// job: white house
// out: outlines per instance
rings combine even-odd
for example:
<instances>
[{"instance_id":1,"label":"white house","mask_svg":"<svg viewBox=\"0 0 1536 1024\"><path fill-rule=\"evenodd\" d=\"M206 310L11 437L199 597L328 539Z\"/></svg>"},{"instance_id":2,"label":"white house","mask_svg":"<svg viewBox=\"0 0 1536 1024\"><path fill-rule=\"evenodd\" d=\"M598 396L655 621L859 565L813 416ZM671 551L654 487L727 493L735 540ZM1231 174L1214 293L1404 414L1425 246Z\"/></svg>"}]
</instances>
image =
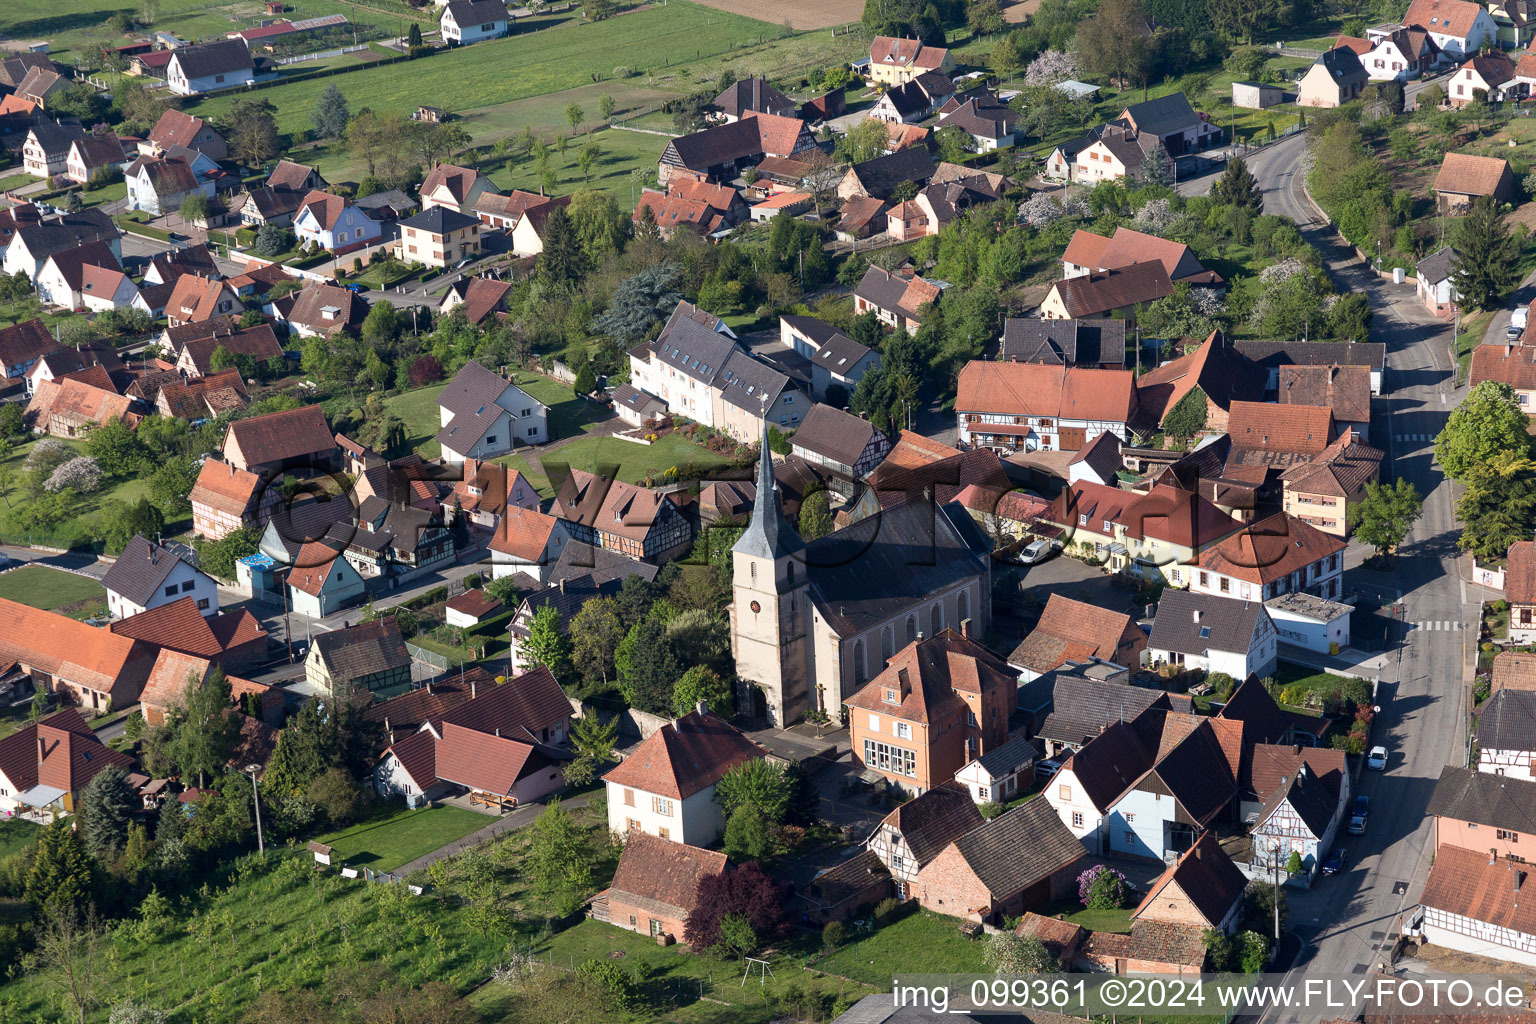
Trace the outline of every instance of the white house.
<instances>
[{"instance_id":1,"label":"white house","mask_svg":"<svg viewBox=\"0 0 1536 1024\"><path fill-rule=\"evenodd\" d=\"M604 776L610 831L620 836L636 830L696 846L709 846L721 837L726 820L714 796L716 784L733 766L768 756L768 752L701 704L695 711L661 726Z\"/></svg>"},{"instance_id":2,"label":"white house","mask_svg":"<svg viewBox=\"0 0 1536 1024\"><path fill-rule=\"evenodd\" d=\"M1531 780L1536 778L1533 769L1533 756L1536 752L1536 691L1515 690L1502 686L1483 706L1478 716L1479 772Z\"/></svg>"},{"instance_id":3,"label":"white house","mask_svg":"<svg viewBox=\"0 0 1536 1024\"><path fill-rule=\"evenodd\" d=\"M1290 761L1277 780L1269 771L1261 805L1252 814L1253 867L1263 867L1278 862L1283 869L1293 852L1299 856L1306 871L1316 873L1334 842L1350 805L1351 786L1342 756L1337 756L1338 767L1321 774L1313 761L1343 752L1319 749L1302 752L1297 748L1256 745L1253 752L1255 788L1260 787L1260 765L1269 769L1276 756Z\"/></svg>"},{"instance_id":4,"label":"white house","mask_svg":"<svg viewBox=\"0 0 1536 1024\"><path fill-rule=\"evenodd\" d=\"M499 37L506 34L508 25L508 11L502 0L451 0L444 8L440 18L441 38L450 44L461 45Z\"/></svg>"},{"instance_id":5,"label":"white house","mask_svg":"<svg viewBox=\"0 0 1536 1024\"><path fill-rule=\"evenodd\" d=\"M49 177L66 173L70 153L75 141L83 137L84 133L79 128L62 126L56 122L44 119L29 129L22 146L22 165L25 172L36 177Z\"/></svg>"},{"instance_id":6,"label":"white house","mask_svg":"<svg viewBox=\"0 0 1536 1024\"><path fill-rule=\"evenodd\" d=\"M994 803L1003 804L1013 799L1021 790L1028 789L1033 778L1035 749L1032 742L1021 735L984 755L969 762L955 773L955 781L966 787L976 804Z\"/></svg>"},{"instance_id":7,"label":"white house","mask_svg":"<svg viewBox=\"0 0 1536 1024\"><path fill-rule=\"evenodd\" d=\"M1190 591L1219 597L1266 601L1283 594L1303 593L1334 600L1342 597L1343 581L1342 555L1346 545L1342 538L1328 534L1289 514L1283 512L1248 525L1202 552L1194 566L1186 568Z\"/></svg>"},{"instance_id":8,"label":"white house","mask_svg":"<svg viewBox=\"0 0 1536 1024\"><path fill-rule=\"evenodd\" d=\"M109 613L114 619L123 618L190 596L194 598L198 609L206 618L219 612L219 597L216 583L211 577L194 568L169 549L136 535L101 579L107 591Z\"/></svg>"},{"instance_id":9,"label":"white house","mask_svg":"<svg viewBox=\"0 0 1536 1024\"><path fill-rule=\"evenodd\" d=\"M1257 600L1247 601L1169 589L1161 597L1147 650L1149 665L1169 664L1186 669L1225 673L1241 681L1252 675L1265 676L1273 673L1277 657L1277 636L1274 624L1263 604Z\"/></svg>"},{"instance_id":10,"label":"white house","mask_svg":"<svg viewBox=\"0 0 1536 1024\"><path fill-rule=\"evenodd\" d=\"M1497 46L1497 25L1489 11L1481 5L1464 0L1413 0L1401 22L1401 26L1418 26L1427 30L1435 45L1449 57L1458 60L1480 51L1485 43ZM1374 41L1400 27L1396 24L1369 29L1367 35Z\"/></svg>"},{"instance_id":11,"label":"white house","mask_svg":"<svg viewBox=\"0 0 1536 1024\"><path fill-rule=\"evenodd\" d=\"M288 578L289 603L294 613L320 619L361 599L366 595L366 581L341 553L317 542L303 545L296 556Z\"/></svg>"},{"instance_id":12,"label":"white house","mask_svg":"<svg viewBox=\"0 0 1536 1024\"><path fill-rule=\"evenodd\" d=\"M439 395L441 432L437 435L444 461L450 464L463 463L466 459L486 460L511 452L518 445L542 444L550 440L548 432L548 408L508 380L472 360L464 365Z\"/></svg>"},{"instance_id":13,"label":"white house","mask_svg":"<svg viewBox=\"0 0 1536 1024\"><path fill-rule=\"evenodd\" d=\"M825 400L831 387L840 386L848 397L866 373L880 365L880 354L845 335L827 322L811 316L780 316L780 341L811 362L811 393L819 400Z\"/></svg>"},{"instance_id":14,"label":"white house","mask_svg":"<svg viewBox=\"0 0 1536 1024\"><path fill-rule=\"evenodd\" d=\"M293 229L300 242L315 244L331 252L340 254L378 242L382 237L382 226L367 215L350 201L340 196L316 190L307 194L294 217Z\"/></svg>"},{"instance_id":15,"label":"white house","mask_svg":"<svg viewBox=\"0 0 1536 1024\"><path fill-rule=\"evenodd\" d=\"M70 309L83 308L87 271L109 272L121 278L119 261L108 245L101 241L94 241L81 246L53 254L46 259L35 280L38 296L41 301ZM93 274L90 283L92 290L110 290L109 299L123 289L121 282L104 280ZM130 297L138 291L128 282ZM102 308L97 304L91 308Z\"/></svg>"},{"instance_id":16,"label":"white house","mask_svg":"<svg viewBox=\"0 0 1536 1024\"><path fill-rule=\"evenodd\" d=\"M1416 290L1418 298L1432 312L1443 316L1453 313L1461 298L1454 285L1454 268L1457 252L1449 246L1444 246L1416 264ZM1373 380L1373 393L1379 393L1379 386Z\"/></svg>"},{"instance_id":17,"label":"white house","mask_svg":"<svg viewBox=\"0 0 1536 1024\"><path fill-rule=\"evenodd\" d=\"M142 210L156 217L177 210L188 196L200 194L210 199L215 195L216 182L206 177L200 178L194 166L177 157L158 157L141 155L125 168L125 179L130 209Z\"/></svg>"},{"instance_id":18,"label":"white house","mask_svg":"<svg viewBox=\"0 0 1536 1024\"><path fill-rule=\"evenodd\" d=\"M176 48L166 68L166 80L170 90L178 95L188 96L246 86L255 81L254 64L249 50L243 41L235 39Z\"/></svg>"},{"instance_id":19,"label":"white house","mask_svg":"<svg viewBox=\"0 0 1536 1024\"><path fill-rule=\"evenodd\" d=\"M1435 853L1433 864L1420 901L1421 912L1415 916L1425 942L1498 960L1536 966L1536 905L1524 887L1532 882L1528 863L1490 856L1489 852L1442 845Z\"/></svg>"},{"instance_id":20,"label":"white house","mask_svg":"<svg viewBox=\"0 0 1536 1024\"><path fill-rule=\"evenodd\" d=\"M1275 627L1279 641L1322 654L1336 653L1349 646L1351 638L1350 618L1353 608L1340 602L1328 600L1306 593L1290 593L1266 601L1265 606Z\"/></svg>"},{"instance_id":21,"label":"white house","mask_svg":"<svg viewBox=\"0 0 1536 1024\"><path fill-rule=\"evenodd\" d=\"M539 511L514 505L510 501L489 543L493 578L500 578L522 572L542 581L546 580L569 539L569 534L564 521Z\"/></svg>"}]
</instances>

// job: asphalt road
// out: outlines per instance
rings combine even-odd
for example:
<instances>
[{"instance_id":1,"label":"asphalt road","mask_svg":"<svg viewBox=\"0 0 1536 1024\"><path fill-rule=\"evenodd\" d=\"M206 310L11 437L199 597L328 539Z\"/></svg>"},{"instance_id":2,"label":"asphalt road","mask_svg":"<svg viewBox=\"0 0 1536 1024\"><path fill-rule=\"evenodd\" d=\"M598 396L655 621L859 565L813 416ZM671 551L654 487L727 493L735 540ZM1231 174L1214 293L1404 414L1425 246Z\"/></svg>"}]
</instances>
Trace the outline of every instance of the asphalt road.
<instances>
[{"instance_id":1,"label":"asphalt road","mask_svg":"<svg viewBox=\"0 0 1536 1024\"><path fill-rule=\"evenodd\" d=\"M1372 740L1392 752L1387 772L1362 772L1357 791L1371 797L1372 815L1366 835L1338 839L1350 851L1346 871L1291 896L1291 926L1305 944L1295 964L1298 973L1362 975L1388 959L1384 952L1404 910L1416 905L1431 863L1431 824L1426 814L1428 798L1444 764L1465 764L1466 750L1464 667L1475 644L1478 593L1468 594L1458 575L1451 486L1433 463L1432 440L1465 392L1454 387L1450 329L1416 302L1412 284L1395 285L1375 274L1344 245L1304 194L1305 135L1298 135L1246 156L1264 195L1265 211L1291 217L1324 256L1339 293L1366 293L1375 313L1370 338L1388 344L1384 393L1373 409L1372 442L1388 453L1385 475L1409 479L1425 497L1424 514L1404 544L1393 574L1354 570L1350 584L1371 587L1402 609L1392 633L1398 649L1382 679ZM1265 1022L1319 1021L1340 1016L1337 1011L1266 1013ZM1202 192L1198 180L1180 187L1186 194ZM1413 94L1428 83L1414 83Z\"/></svg>"}]
</instances>

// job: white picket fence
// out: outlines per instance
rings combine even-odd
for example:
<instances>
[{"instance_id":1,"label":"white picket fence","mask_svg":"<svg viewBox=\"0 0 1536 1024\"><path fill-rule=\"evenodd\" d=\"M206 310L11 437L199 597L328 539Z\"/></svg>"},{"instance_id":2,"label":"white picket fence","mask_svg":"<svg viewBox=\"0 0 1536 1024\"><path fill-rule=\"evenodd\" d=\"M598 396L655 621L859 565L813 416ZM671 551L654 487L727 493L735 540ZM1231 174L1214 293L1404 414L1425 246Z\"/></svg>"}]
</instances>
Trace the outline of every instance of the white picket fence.
<instances>
[{"instance_id":1,"label":"white picket fence","mask_svg":"<svg viewBox=\"0 0 1536 1024\"><path fill-rule=\"evenodd\" d=\"M369 49L368 45L357 45L343 48L276 59L278 65L286 65L315 60L327 59Z\"/></svg>"}]
</instances>

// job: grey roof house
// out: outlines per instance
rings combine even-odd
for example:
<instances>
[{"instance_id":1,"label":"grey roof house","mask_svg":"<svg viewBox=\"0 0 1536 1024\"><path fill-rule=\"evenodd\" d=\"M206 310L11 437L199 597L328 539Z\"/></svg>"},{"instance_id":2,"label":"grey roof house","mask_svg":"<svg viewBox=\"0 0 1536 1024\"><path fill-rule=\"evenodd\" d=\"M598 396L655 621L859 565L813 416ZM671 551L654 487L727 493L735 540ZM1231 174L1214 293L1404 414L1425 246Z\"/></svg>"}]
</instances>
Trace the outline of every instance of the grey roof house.
<instances>
[{"instance_id":1,"label":"grey roof house","mask_svg":"<svg viewBox=\"0 0 1536 1024\"><path fill-rule=\"evenodd\" d=\"M358 693L388 691L410 686L411 659L395 618L391 616L328 632L315 634L305 664L305 679L334 698L346 698Z\"/></svg>"},{"instance_id":2,"label":"grey roof house","mask_svg":"<svg viewBox=\"0 0 1536 1024\"><path fill-rule=\"evenodd\" d=\"M1274 671L1277 653L1277 632L1263 604L1257 601L1243 601L1187 591L1168 589L1160 600L1147 650L1149 664L1167 663L1184 668L1226 673L1241 682L1252 675L1267 676Z\"/></svg>"},{"instance_id":3,"label":"grey roof house","mask_svg":"<svg viewBox=\"0 0 1536 1024\"><path fill-rule=\"evenodd\" d=\"M1125 320L1116 318L1040 319L1009 317L1005 321L997 355L1003 361L1117 369L1125 368Z\"/></svg>"},{"instance_id":4,"label":"grey roof house","mask_svg":"<svg viewBox=\"0 0 1536 1024\"><path fill-rule=\"evenodd\" d=\"M791 440L793 454L829 470L837 483L845 484L845 494L851 494L854 482L863 479L878 466L891 449L891 439L867 420L824 404L816 404L808 412Z\"/></svg>"},{"instance_id":5,"label":"grey roof house","mask_svg":"<svg viewBox=\"0 0 1536 1024\"><path fill-rule=\"evenodd\" d=\"M780 321L781 341L811 362L811 390L814 397L825 400L832 385L840 386L848 397L866 373L880 365L880 354L852 339L827 322L812 316L781 316Z\"/></svg>"}]
</instances>

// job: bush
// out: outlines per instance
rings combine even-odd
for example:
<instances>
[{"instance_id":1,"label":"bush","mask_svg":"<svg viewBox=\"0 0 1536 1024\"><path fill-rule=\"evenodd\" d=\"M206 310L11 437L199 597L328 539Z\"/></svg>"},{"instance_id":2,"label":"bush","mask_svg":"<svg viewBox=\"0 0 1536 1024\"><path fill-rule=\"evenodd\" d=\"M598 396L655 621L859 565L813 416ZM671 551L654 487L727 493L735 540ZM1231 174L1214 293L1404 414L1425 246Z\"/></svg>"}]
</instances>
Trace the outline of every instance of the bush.
<instances>
[{"instance_id":1,"label":"bush","mask_svg":"<svg viewBox=\"0 0 1536 1024\"><path fill-rule=\"evenodd\" d=\"M822 933L823 948L834 949L843 945L846 940L846 926L840 921L834 920L828 922L824 927Z\"/></svg>"},{"instance_id":2,"label":"bush","mask_svg":"<svg viewBox=\"0 0 1536 1024\"><path fill-rule=\"evenodd\" d=\"M887 897L875 905L874 916L877 921L884 923L895 916L901 907L901 901L893 897Z\"/></svg>"},{"instance_id":3,"label":"bush","mask_svg":"<svg viewBox=\"0 0 1536 1024\"><path fill-rule=\"evenodd\" d=\"M984 819L990 819L995 818L1003 814L1006 808L1003 804L989 801L980 805L978 809Z\"/></svg>"},{"instance_id":4,"label":"bush","mask_svg":"<svg viewBox=\"0 0 1536 1024\"><path fill-rule=\"evenodd\" d=\"M1096 865L1078 875L1079 900L1089 909L1118 909L1124 906L1126 894L1126 878L1120 872L1102 865Z\"/></svg>"}]
</instances>

